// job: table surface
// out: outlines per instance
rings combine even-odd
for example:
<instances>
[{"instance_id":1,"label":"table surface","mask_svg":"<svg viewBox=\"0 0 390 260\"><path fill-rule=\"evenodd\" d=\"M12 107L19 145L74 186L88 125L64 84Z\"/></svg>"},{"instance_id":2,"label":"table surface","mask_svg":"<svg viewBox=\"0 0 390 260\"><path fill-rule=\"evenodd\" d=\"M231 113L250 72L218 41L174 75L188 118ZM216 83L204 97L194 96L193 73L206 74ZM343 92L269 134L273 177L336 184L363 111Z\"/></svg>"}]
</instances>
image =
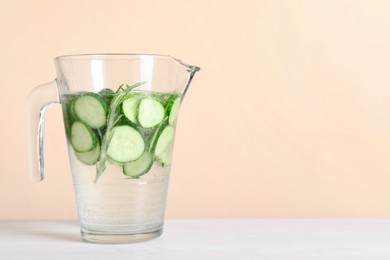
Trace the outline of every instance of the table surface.
<instances>
[{"instance_id":1,"label":"table surface","mask_svg":"<svg viewBox=\"0 0 390 260\"><path fill-rule=\"evenodd\" d=\"M151 259L155 260L164 259L268 259L286 259L290 260L319 259L341 259L346 260L373 259L390 259L390 220L370 219L238 219L168 219L165 224L163 235L155 239L141 243L112 245L108 244L94 244L82 241L80 237L77 221L73 220L20 220L0 221L0 259L130 259Z\"/></svg>"}]
</instances>

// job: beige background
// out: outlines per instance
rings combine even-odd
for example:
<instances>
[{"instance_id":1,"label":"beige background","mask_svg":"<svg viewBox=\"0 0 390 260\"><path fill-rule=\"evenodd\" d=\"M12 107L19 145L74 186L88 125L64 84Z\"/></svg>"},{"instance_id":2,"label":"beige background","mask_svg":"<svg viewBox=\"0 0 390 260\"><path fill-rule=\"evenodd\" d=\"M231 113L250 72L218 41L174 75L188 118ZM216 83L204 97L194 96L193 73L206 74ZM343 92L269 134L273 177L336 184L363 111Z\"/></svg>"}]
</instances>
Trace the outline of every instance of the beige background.
<instances>
[{"instance_id":1,"label":"beige background","mask_svg":"<svg viewBox=\"0 0 390 260\"><path fill-rule=\"evenodd\" d=\"M167 217L390 217L390 29L390 1L313 1L309 0L281 1L262 0L226 1L116 1L1 0L0 5L0 48L1 126L0 218L75 218L76 213L59 105L52 107L47 112L46 144L47 178L43 183L28 183L24 118L24 99L34 86L50 81L55 77L53 57L64 54L104 52L158 53L169 54L201 67L183 104L179 121L167 210Z\"/></svg>"}]
</instances>

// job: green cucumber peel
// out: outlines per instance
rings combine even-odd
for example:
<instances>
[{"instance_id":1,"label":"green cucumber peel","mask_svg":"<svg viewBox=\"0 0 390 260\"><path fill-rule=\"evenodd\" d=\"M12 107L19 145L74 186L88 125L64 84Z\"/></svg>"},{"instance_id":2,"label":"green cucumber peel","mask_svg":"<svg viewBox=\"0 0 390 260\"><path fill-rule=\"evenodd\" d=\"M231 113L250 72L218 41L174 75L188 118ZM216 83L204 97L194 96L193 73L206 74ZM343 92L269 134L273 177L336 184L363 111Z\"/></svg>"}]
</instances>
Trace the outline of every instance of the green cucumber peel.
<instances>
[{"instance_id":1,"label":"green cucumber peel","mask_svg":"<svg viewBox=\"0 0 390 260\"><path fill-rule=\"evenodd\" d=\"M165 112L166 114L169 118L169 124L174 125L176 122L178 115L178 114L182 99L181 96L177 95L170 95L165 104Z\"/></svg>"},{"instance_id":2,"label":"green cucumber peel","mask_svg":"<svg viewBox=\"0 0 390 260\"><path fill-rule=\"evenodd\" d=\"M148 150L154 153L155 148L159 137L161 133L164 129L169 123L168 122L168 117L166 117L156 128L153 133L151 139L150 137L150 142L148 148Z\"/></svg>"}]
</instances>

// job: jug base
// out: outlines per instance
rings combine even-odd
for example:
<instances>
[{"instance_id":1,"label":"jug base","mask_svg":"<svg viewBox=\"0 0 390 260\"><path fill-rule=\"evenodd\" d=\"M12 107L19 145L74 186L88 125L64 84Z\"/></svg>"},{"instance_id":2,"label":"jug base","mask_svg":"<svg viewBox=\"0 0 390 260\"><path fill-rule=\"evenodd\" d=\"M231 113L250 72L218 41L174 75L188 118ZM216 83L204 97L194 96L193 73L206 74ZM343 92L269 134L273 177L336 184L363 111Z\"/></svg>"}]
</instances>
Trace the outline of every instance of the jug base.
<instances>
[{"instance_id":1,"label":"jug base","mask_svg":"<svg viewBox=\"0 0 390 260\"><path fill-rule=\"evenodd\" d=\"M141 233L121 234L105 233L87 230L88 229L81 229L81 235L84 241L93 243L116 244L121 244L134 243L141 242L153 239L161 235L163 231L162 227L158 229L150 232Z\"/></svg>"}]
</instances>

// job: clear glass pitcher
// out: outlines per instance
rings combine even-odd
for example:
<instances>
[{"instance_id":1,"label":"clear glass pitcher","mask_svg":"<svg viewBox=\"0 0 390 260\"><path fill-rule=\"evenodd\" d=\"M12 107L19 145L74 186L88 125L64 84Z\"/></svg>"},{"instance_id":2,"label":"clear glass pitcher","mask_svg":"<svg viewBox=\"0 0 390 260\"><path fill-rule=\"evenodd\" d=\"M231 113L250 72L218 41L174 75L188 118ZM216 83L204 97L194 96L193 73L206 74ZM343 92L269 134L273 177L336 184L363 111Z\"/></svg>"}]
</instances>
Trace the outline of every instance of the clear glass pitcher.
<instances>
[{"instance_id":1,"label":"clear glass pitcher","mask_svg":"<svg viewBox=\"0 0 390 260\"><path fill-rule=\"evenodd\" d=\"M77 204L82 237L87 241L109 243L127 243L151 239L161 234L164 220L166 199L176 125L179 107L195 73L199 71L198 67L188 65L170 56L162 55L116 54L94 54L61 56L55 59L57 77L55 81L37 87L31 91L27 101L28 141L30 178L40 182L44 177L44 113L47 106L53 103L60 103L62 108L70 162Z\"/></svg>"}]
</instances>

